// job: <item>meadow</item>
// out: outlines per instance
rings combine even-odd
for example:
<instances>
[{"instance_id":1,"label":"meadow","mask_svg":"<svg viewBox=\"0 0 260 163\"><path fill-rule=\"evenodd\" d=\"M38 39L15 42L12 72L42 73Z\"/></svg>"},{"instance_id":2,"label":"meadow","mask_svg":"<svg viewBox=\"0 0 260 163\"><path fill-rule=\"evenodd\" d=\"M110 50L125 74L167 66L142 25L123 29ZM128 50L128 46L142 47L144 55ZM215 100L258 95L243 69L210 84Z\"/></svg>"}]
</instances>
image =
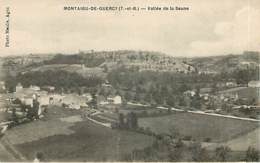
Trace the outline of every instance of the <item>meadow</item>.
<instances>
[{"instance_id":1,"label":"meadow","mask_svg":"<svg viewBox=\"0 0 260 163\"><path fill-rule=\"evenodd\" d=\"M141 149L152 144L154 138L149 136L133 132L121 130L116 130L96 124L86 119L80 118L80 111L72 111L61 108L53 108L48 111L47 116L43 119L33 122L15 127L8 131L7 135L9 140L13 143L17 150L22 153L25 158L29 161L33 160L37 152L41 152L46 161L118 161L123 160L125 155L136 149Z\"/></svg>"},{"instance_id":2,"label":"meadow","mask_svg":"<svg viewBox=\"0 0 260 163\"><path fill-rule=\"evenodd\" d=\"M169 133L170 129L173 128L177 130L183 136L190 137L194 140L201 141L205 141L206 139L211 142L221 142L230 140L246 134L250 132L259 127L259 124L256 122L245 121L227 118L196 114L192 113L182 112L184 113L177 113L167 116L153 117L139 118L138 122L140 127L149 128L153 132L158 134L165 133Z\"/></svg>"}]
</instances>

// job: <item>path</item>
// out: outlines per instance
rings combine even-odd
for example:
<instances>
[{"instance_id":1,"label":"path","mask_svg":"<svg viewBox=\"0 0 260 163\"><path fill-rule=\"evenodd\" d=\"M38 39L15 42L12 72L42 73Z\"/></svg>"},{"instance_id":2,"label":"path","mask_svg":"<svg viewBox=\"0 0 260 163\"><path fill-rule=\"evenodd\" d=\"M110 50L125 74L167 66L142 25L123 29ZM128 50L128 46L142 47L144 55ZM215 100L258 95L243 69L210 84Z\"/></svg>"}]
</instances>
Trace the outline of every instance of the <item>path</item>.
<instances>
[{"instance_id":1,"label":"path","mask_svg":"<svg viewBox=\"0 0 260 163\"><path fill-rule=\"evenodd\" d=\"M2 136L4 137L0 138L0 144L2 148L4 148L7 154L8 155L10 156L8 157L12 156L12 159L16 161L26 161L26 158L18 151L17 151L13 145L6 136Z\"/></svg>"},{"instance_id":2,"label":"path","mask_svg":"<svg viewBox=\"0 0 260 163\"><path fill-rule=\"evenodd\" d=\"M260 122L260 120L256 119L248 118L239 117L230 115L225 115L213 113L206 113L202 111L186 111L190 113L205 115L214 116L215 116L227 118L236 119L240 120L249 121ZM176 111L184 112L186 110L174 108L172 106L171 110ZM159 106L155 108L166 110L168 110L168 108L166 107Z\"/></svg>"},{"instance_id":3,"label":"path","mask_svg":"<svg viewBox=\"0 0 260 163\"><path fill-rule=\"evenodd\" d=\"M96 112L91 113L85 117L87 118L87 119L95 123L103 126L108 128L112 128L111 125L111 123L106 123L100 122L96 120L91 118L91 116L95 116L100 114L102 112L98 111L94 111Z\"/></svg>"},{"instance_id":4,"label":"path","mask_svg":"<svg viewBox=\"0 0 260 163\"><path fill-rule=\"evenodd\" d=\"M95 123L103 126L109 128L111 128L111 124L109 123L103 123L93 119L89 117L86 117L87 119Z\"/></svg>"}]
</instances>

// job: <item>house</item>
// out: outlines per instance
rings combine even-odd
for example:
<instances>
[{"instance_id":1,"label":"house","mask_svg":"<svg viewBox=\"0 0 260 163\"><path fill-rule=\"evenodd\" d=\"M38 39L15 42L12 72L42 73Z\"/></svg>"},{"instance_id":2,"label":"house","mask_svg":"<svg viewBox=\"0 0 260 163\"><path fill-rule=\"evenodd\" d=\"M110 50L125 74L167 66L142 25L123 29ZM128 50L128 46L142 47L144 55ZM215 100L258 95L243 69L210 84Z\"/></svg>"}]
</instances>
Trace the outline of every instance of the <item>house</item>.
<instances>
[{"instance_id":1,"label":"house","mask_svg":"<svg viewBox=\"0 0 260 163\"><path fill-rule=\"evenodd\" d=\"M0 81L0 92L5 92L6 88L5 86L5 82L4 81Z\"/></svg>"},{"instance_id":2,"label":"house","mask_svg":"<svg viewBox=\"0 0 260 163\"><path fill-rule=\"evenodd\" d=\"M37 98L37 102L38 101L40 106L46 106L50 104L50 97L48 96L41 96Z\"/></svg>"},{"instance_id":3,"label":"house","mask_svg":"<svg viewBox=\"0 0 260 163\"><path fill-rule=\"evenodd\" d=\"M212 92L212 88L200 88L200 89L199 93L200 91L200 95L209 94Z\"/></svg>"},{"instance_id":4,"label":"house","mask_svg":"<svg viewBox=\"0 0 260 163\"><path fill-rule=\"evenodd\" d=\"M48 106L50 103L50 96L47 91L42 91L41 92L40 87L31 85L29 88L23 88L23 86L19 83L16 87L16 92L14 92L14 99L18 99L24 104L28 106L29 106L33 107L34 103L34 99L35 100L39 103L39 109L43 108L43 106Z\"/></svg>"},{"instance_id":5,"label":"house","mask_svg":"<svg viewBox=\"0 0 260 163\"><path fill-rule=\"evenodd\" d=\"M39 86L31 85L29 88L32 90L36 91L40 91L40 87Z\"/></svg>"},{"instance_id":6,"label":"house","mask_svg":"<svg viewBox=\"0 0 260 163\"><path fill-rule=\"evenodd\" d=\"M21 100L22 103L28 106L34 107L33 106L33 102L34 98L32 97L23 97Z\"/></svg>"},{"instance_id":7,"label":"house","mask_svg":"<svg viewBox=\"0 0 260 163\"><path fill-rule=\"evenodd\" d=\"M18 83L16 86L16 87L15 91L17 92L21 92L19 91L23 90L23 85L22 87L21 83Z\"/></svg>"},{"instance_id":8,"label":"house","mask_svg":"<svg viewBox=\"0 0 260 163\"><path fill-rule=\"evenodd\" d=\"M107 87L112 87L112 86L108 80L104 80L106 81L102 84L102 86Z\"/></svg>"},{"instance_id":9,"label":"house","mask_svg":"<svg viewBox=\"0 0 260 163\"><path fill-rule=\"evenodd\" d=\"M217 82L216 86L217 88L221 88L226 86L226 83L224 82Z\"/></svg>"},{"instance_id":10,"label":"house","mask_svg":"<svg viewBox=\"0 0 260 163\"><path fill-rule=\"evenodd\" d=\"M56 94L52 94L48 95L50 96L50 104L55 105L61 105L62 104L62 100L65 96L64 95Z\"/></svg>"},{"instance_id":11,"label":"house","mask_svg":"<svg viewBox=\"0 0 260 163\"><path fill-rule=\"evenodd\" d=\"M51 92L55 90L55 87L53 86L45 86L43 87L42 88L42 89L47 91L50 92Z\"/></svg>"},{"instance_id":12,"label":"house","mask_svg":"<svg viewBox=\"0 0 260 163\"><path fill-rule=\"evenodd\" d=\"M192 97L197 93L193 90L188 90L183 93L185 96L191 96Z\"/></svg>"},{"instance_id":13,"label":"house","mask_svg":"<svg viewBox=\"0 0 260 163\"><path fill-rule=\"evenodd\" d=\"M109 96L107 99L108 102L114 104L122 104L122 100L121 96L117 95L115 96Z\"/></svg>"},{"instance_id":14,"label":"house","mask_svg":"<svg viewBox=\"0 0 260 163\"><path fill-rule=\"evenodd\" d=\"M67 94L63 97L65 98L62 98L62 104L69 107L69 108L74 109L79 109L84 107L88 107L87 102L87 98L83 96L80 96L76 94Z\"/></svg>"},{"instance_id":15,"label":"house","mask_svg":"<svg viewBox=\"0 0 260 163\"><path fill-rule=\"evenodd\" d=\"M236 100L240 98L242 98L244 97L240 95L245 94L240 92L246 90L248 93L249 89L248 91L246 87L235 87L237 88L232 88L221 91L218 92L219 96L221 100L230 99Z\"/></svg>"},{"instance_id":16,"label":"house","mask_svg":"<svg viewBox=\"0 0 260 163\"><path fill-rule=\"evenodd\" d=\"M86 98L88 102L92 100L93 99L92 95L88 93L83 93L85 94L80 95Z\"/></svg>"},{"instance_id":17,"label":"house","mask_svg":"<svg viewBox=\"0 0 260 163\"><path fill-rule=\"evenodd\" d=\"M230 81L228 82L226 82L226 86L229 87L236 87L237 85L237 83Z\"/></svg>"},{"instance_id":18,"label":"house","mask_svg":"<svg viewBox=\"0 0 260 163\"><path fill-rule=\"evenodd\" d=\"M117 95L115 96L111 95L106 98L103 96L99 96L97 97L97 101L99 105L104 105L113 104L118 105L122 104L122 100L121 96Z\"/></svg>"},{"instance_id":19,"label":"house","mask_svg":"<svg viewBox=\"0 0 260 163\"><path fill-rule=\"evenodd\" d=\"M260 88L260 81L251 81L248 83L248 87L256 88Z\"/></svg>"}]
</instances>

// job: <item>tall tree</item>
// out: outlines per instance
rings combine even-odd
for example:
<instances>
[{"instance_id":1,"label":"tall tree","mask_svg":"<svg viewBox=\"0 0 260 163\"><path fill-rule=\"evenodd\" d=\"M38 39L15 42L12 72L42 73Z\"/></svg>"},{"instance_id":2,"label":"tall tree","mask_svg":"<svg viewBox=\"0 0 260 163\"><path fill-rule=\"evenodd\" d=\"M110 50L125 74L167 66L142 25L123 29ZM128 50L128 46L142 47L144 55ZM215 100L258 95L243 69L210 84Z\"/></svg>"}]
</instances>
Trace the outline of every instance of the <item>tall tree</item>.
<instances>
[{"instance_id":1,"label":"tall tree","mask_svg":"<svg viewBox=\"0 0 260 163\"><path fill-rule=\"evenodd\" d=\"M219 161L227 161L229 155L231 151L231 149L227 146L223 146L216 148L215 153L218 160Z\"/></svg>"},{"instance_id":2,"label":"tall tree","mask_svg":"<svg viewBox=\"0 0 260 163\"><path fill-rule=\"evenodd\" d=\"M252 147L249 147L246 152L246 155L245 160L251 162L259 162L260 160L260 158L259 151Z\"/></svg>"}]
</instances>

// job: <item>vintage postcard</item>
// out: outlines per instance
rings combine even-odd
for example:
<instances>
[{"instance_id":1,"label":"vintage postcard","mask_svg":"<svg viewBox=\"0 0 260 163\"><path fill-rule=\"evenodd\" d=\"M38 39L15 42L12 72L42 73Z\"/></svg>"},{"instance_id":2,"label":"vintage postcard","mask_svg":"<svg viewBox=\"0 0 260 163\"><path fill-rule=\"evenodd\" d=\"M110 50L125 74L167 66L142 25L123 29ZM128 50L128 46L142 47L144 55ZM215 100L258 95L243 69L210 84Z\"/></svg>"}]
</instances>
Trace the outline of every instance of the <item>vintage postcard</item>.
<instances>
[{"instance_id":1,"label":"vintage postcard","mask_svg":"<svg viewBox=\"0 0 260 163\"><path fill-rule=\"evenodd\" d=\"M0 162L242 162L260 162L260 82L259 78L260 60L260 0L84 0L0 0Z\"/></svg>"}]
</instances>

